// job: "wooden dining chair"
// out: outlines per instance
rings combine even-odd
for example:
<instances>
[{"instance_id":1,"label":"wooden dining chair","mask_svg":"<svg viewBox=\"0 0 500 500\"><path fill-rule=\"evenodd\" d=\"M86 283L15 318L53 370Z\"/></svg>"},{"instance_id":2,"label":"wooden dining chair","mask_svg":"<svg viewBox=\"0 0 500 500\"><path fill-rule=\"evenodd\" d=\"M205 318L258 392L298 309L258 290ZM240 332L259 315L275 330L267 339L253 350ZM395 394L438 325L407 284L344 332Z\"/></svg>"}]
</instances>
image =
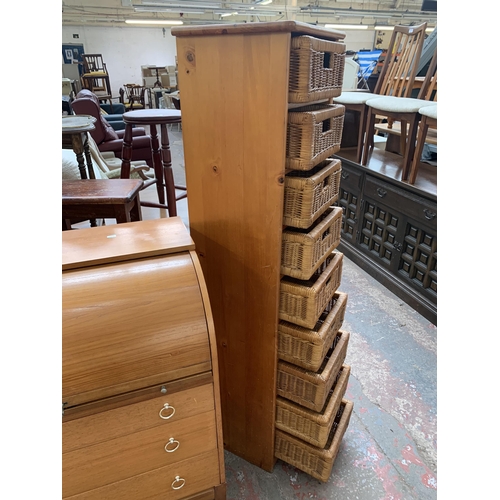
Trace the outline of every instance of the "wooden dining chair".
<instances>
[{"instance_id":1,"label":"wooden dining chair","mask_svg":"<svg viewBox=\"0 0 500 500\"><path fill-rule=\"evenodd\" d=\"M416 73L422 50L427 22L416 26L396 26L392 33L386 56L373 93L361 90L344 92L338 97L334 98L332 102L344 105L346 109L346 114L350 112L356 113L359 117L359 124L357 132L357 143L356 162L361 163L366 126L367 112L366 102L370 99L380 96L399 96L410 97L413 89Z\"/></svg>"},{"instance_id":2,"label":"wooden dining chair","mask_svg":"<svg viewBox=\"0 0 500 500\"><path fill-rule=\"evenodd\" d=\"M146 87L141 85L133 84L126 84L119 90L120 96L120 101L125 107L127 111L141 109L145 109L145 95Z\"/></svg>"},{"instance_id":3,"label":"wooden dining chair","mask_svg":"<svg viewBox=\"0 0 500 500\"><path fill-rule=\"evenodd\" d=\"M83 69L83 73L81 78L82 82L82 87L98 94L103 93L103 98L112 96L108 70L101 54L82 54Z\"/></svg>"},{"instance_id":4,"label":"wooden dining chair","mask_svg":"<svg viewBox=\"0 0 500 500\"><path fill-rule=\"evenodd\" d=\"M412 185L415 183L421 159L424 146L427 140L429 129L434 129L437 133L437 104L422 107L418 110L421 117L417 135L415 149L408 176L407 182ZM434 142L437 144L437 137Z\"/></svg>"},{"instance_id":5,"label":"wooden dining chair","mask_svg":"<svg viewBox=\"0 0 500 500\"><path fill-rule=\"evenodd\" d=\"M400 150L403 157L402 176L403 181L409 181L410 167L414 157L416 139L419 123L422 116L420 112L421 108L434 104L437 100L437 49L436 49L419 92L417 98L393 96L379 96L366 101L367 113L365 136L365 141L362 154L361 165L367 165L369 152L374 146L375 123L377 117L385 117L389 121L385 131L389 134L394 133L400 135Z\"/></svg>"}]
</instances>

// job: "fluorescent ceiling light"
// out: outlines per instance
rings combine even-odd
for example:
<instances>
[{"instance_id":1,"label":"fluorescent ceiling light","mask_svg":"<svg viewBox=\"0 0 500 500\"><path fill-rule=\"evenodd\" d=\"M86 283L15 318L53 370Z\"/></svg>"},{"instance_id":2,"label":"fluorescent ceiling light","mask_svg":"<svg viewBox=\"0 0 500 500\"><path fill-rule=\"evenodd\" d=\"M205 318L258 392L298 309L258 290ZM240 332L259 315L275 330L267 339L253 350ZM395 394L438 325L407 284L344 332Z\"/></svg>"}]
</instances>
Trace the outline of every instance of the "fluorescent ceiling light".
<instances>
[{"instance_id":1,"label":"fluorescent ceiling light","mask_svg":"<svg viewBox=\"0 0 500 500\"><path fill-rule=\"evenodd\" d=\"M133 20L129 19L124 21L126 22L124 23L131 24L147 24L166 25L182 25L184 21L176 20Z\"/></svg>"},{"instance_id":2,"label":"fluorescent ceiling light","mask_svg":"<svg viewBox=\"0 0 500 500\"><path fill-rule=\"evenodd\" d=\"M394 30L394 26L384 26L376 25L375 28L375 30L382 31L392 31Z\"/></svg>"},{"instance_id":3,"label":"fluorescent ceiling light","mask_svg":"<svg viewBox=\"0 0 500 500\"><path fill-rule=\"evenodd\" d=\"M272 3L274 1L272 0L256 0L255 3L261 5L267 5Z\"/></svg>"},{"instance_id":4,"label":"fluorescent ceiling light","mask_svg":"<svg viewBox=\"0 0 500 500\"><path fill-rule=\"evenodd\" d=\"M364 25L340 24L325 24L326 29L327 28L331 28L343 30L343 29L360 30L364 30L369 28L369 26L368 25Z\"/></svg>"},{"instance_id":5,"label":"fluorescent ceiling light","mask_svg":"<svg viewBox=\"0 0 500 500\"><path fill-rule=\"evenodd\" d=\"M228 12L230 13L225 13L219 15L222 17L226 17L234 15L238 15L238 12Z\"/></svg>"}]
</instances>

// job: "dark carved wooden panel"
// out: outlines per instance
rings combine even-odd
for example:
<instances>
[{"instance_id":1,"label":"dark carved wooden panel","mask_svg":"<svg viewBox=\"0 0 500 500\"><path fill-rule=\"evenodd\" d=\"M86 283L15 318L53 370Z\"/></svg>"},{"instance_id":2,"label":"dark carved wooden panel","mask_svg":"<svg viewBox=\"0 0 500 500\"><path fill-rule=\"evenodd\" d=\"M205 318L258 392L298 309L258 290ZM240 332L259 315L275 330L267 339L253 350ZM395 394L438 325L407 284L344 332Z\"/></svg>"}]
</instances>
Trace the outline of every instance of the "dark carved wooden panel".
<instances>
[{"instance_id":1,"label":"dark carved wooden panel","mask_svg":"<svg viewBox=\"0 0 500 500\"><path fill-rule=\"evenodd\" d=\"M339 198L338 205L343 209L343 213L341 231L343 237L350 241L354 240L356 236L357 226L358 197L357 195L345 190L341 188L339 194Z\"/></svg>"},{"instance_id":2,"label":"dark carved wooden panel","mask_svg":"<svg viewBox=\"0 0 500 500\"><path fill-rule=\"evenodd\" d=\"M435 297L437 294L437 239L434 235L427 231L418 227L412 223L408 222L402 250L399 273L409 280L415 285Z\"/></svg>"},{"instance_id":3,"label":"dark carved wooden panel","mask_svg":"<svg viewBox=\"0 0 500 500\"><path fill-rule=\"evenodd\" d=\"M387 266L390 267L394 259L399 259L398 252L402 246L397 240L397 233L400 223L400 216L391 211L367 201L366 200L364 207L359 244L363 248L369 252Z\"/></svg>"}]
</instances>

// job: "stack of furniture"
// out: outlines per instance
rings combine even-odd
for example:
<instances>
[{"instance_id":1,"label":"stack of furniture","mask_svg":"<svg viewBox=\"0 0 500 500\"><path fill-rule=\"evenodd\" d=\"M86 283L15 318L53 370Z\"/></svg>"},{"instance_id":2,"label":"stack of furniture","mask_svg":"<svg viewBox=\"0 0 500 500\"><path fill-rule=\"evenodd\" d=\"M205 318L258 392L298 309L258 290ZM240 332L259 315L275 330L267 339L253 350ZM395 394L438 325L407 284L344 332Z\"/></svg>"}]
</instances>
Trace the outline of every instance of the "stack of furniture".
<instances>
[{"instance_id":1,"label":"stack of furniture","mask_svg":"<svg viewBox=\"0 0 500 500\"><path fill-rule=\"evenodd\" d=\"M102 54L82 54L83 68L83 73L81 79L83 88L87 89L96 94L100 100L111 102L112 96L109 74L103 59Z\"/></svg>"},{"instance_id":2,"label":"stack of furniture","mask_svg":"<svg viewBox=\"0 0 500 500\"><path fill-rule=\"evenodd\" d=\"M343 397L350 369L343 364L349 334L340 330L347 297L339 291L343 255L335 250L340 238L341 210L334 207L340 180L340 162L329 159L339 148L345 108L328 102L341 92L345 56L344 33L293 21L172 28L177 40L179 86L182 93L182 116L190 227L207 283L213 310L220 367L224 441L227 450L270 472L278 457L323 480L328 476L353 407ZM314 412L313 420L326 420L320 439L304 440L303 429L285 428L283 411ZM318 388L315 402L298 401L297 385L311 382ZM305 466L305 455L317 455L319 462L315 469ZM305 350L296 349L293 344L314 343L310 360Z\"/></svg>"},{"instance_id":3,"label":"stack of furniture","mask_svg":"<svg viewBox=\"0 0 500 500\"><path fill-rule=\"evenodd\" d=\"M193 242L181 220L175 217L62 232L62 497L94 499L225 499L225 481L217 358L214 329L207 291Z\"/></svg>"}]
</instances>

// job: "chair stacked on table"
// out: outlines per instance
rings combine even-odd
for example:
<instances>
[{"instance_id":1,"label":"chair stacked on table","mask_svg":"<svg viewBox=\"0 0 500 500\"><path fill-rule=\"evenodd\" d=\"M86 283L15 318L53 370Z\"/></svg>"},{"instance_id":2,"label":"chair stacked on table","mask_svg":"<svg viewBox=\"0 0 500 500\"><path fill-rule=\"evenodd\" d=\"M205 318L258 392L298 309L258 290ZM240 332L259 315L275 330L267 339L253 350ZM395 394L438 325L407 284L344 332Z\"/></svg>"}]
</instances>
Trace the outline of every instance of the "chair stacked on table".
<instances>
[{"instance_id":1,"label":"chair stacked on table","mask_svg":"<svg viewBox=\"0 0 500 500\"><path fill-rule=\"evenodd\" d=\"M347 304L347 294L339 291L341 281L343 254L336 250L341 238L342 209L333 205L338 201L341 173L341 161L330 157L340 149L345 109L343 105L329 103L330 99L341 94L346 47L343 43L300 36L293 39L290 69L289 103L303 104L289 106L286 153L286 168L284 202L278 335L278 351L275 456L324 482L328 480L353 408L353 403L344 398L351 368L344 364L350 333L341 329Z\"/></svg>"}]
</instances>

